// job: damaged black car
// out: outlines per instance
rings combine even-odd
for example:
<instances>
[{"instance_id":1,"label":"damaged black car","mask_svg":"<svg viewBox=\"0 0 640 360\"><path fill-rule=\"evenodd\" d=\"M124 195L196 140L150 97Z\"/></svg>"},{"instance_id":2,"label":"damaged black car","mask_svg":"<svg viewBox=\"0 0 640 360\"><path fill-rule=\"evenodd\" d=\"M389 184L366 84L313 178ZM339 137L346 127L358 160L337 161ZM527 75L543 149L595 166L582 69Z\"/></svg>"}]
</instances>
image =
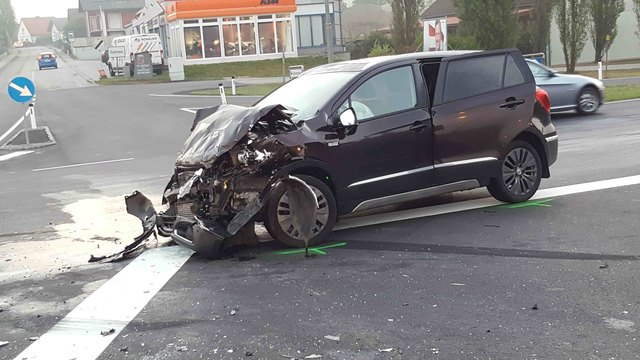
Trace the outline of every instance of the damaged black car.
<instances>
[{"instance_id":1,"label":"damaged black car","mask_svg":"<svg viewBox=\"0 0 640 360\"><path fill-rule=\"evenodd\" d=\"M176 162L175 170L164 192L163 201L168 209L156 214L151 202L138 192L126 198L128 212L142 219L144 232L137 240L149 236L155 231L210 258L218 258L231 246L256 244L255 223L261 221L274 239L294 248L318 244L332 229L339 216L350 213L445 193L486 187L496 199L506 202L523 202L534 196L542 179L550 176L549 168L557 158L558 136L550 119L546 92L536 88L533 76L518 50L498 50L489 52L437 52L364 59L315 67L280 87L251 107L225 105L199 110L188 138Z\"/></svg>"}]
</instances>

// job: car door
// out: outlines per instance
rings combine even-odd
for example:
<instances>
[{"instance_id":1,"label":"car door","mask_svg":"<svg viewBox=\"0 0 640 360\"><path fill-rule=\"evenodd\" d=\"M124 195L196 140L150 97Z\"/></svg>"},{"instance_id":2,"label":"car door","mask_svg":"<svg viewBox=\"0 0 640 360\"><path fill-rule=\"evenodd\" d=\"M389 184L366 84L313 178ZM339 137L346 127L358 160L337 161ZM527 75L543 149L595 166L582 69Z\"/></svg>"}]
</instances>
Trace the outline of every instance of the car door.
<instances>
[{"instance_id":1,"label":"car door","mask_svg":"<svg viewBox=\"0 0 640 360\"><path fill-rule=\"evenodd\" d=\"M577 92L579 89L576 84L570 81L571 79L555 73L551 70L541 65L531 61L527 61L527 64L531 71L535 79L537 85L547 91L551 104L552 110L556 111L576 107Z\"/></svg>"},{"instance_id":2,"label":"car door","mask_svg":"<svg viewBox=\"0 0 640 360\"><path fill-rule=\"evenodd\" d=\"M344 181L346 200L358 204L363 201L411 191L429 186L433 181L433 168L431 120L426 101L427 97L423 82L412 65L406 65L373 73L360 80L346 98L339 101L338 114L351 107L356 113L357 125L340 142L339 147L334 147Z\"/></svg>"},{"instance_id":3,"label":"car door","mask_svg":"<svg viewBox=\"0 0 640 360\"><path fill-rule=\"evenodd\" d=\"M445 58L440 68L433 109L434 145L434 160L436 184L444 184L459 181L485 178L491 174L503 151L518 133L519 127L512 124L530 122L535 102L535 85L533 77L520 53L499 52L493 51L449 58Z\"/></svg>"}]
</instances>

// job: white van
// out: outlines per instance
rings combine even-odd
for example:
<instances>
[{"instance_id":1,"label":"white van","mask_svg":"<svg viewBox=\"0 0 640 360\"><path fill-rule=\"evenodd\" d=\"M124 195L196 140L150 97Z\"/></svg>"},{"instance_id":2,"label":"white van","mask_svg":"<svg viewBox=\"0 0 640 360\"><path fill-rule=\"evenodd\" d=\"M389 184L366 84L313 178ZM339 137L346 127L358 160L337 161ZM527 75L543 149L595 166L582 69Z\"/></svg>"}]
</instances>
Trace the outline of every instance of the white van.
<instances>
[{"instance_id":1,"label":"white van","mask_svg":"<svg viewBox=\"0 0 640 360\"><path fill-rule=\"evenodd\" d=\"M103 55L103 61L109 68L111 76L122 73L125 65L130 65L133 61L135 53L150 52L152 59L153 69L156 74L161 74L164 67L164 53L159 34L152 33L150 34L141 34L122 36L113 38L111 46ZM133 74L133 68L131 68L131 74Z\"/></svg>"}]
</instances>

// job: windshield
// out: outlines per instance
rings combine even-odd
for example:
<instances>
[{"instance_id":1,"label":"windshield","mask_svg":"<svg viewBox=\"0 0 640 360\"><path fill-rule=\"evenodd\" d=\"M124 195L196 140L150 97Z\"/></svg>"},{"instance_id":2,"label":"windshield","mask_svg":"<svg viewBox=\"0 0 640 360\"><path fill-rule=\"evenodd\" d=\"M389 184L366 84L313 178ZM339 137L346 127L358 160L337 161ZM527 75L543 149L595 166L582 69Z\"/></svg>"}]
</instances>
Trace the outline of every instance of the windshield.
<instances>
[{"instance_id":1,"label":"windshield","mask_svg":"<svg viewBox=\"0 0 640 360\"><path fill-rule=\"evenodd\" d=\"M305 75L298 78L285 84L261 100L256 105L263 106L281 104L293 112L292 119L297 120L304 120L314 115L328 100L332 96L357 74L357 72L337 72L333 73L322 73Z\"/></svg>"}]
</instances>

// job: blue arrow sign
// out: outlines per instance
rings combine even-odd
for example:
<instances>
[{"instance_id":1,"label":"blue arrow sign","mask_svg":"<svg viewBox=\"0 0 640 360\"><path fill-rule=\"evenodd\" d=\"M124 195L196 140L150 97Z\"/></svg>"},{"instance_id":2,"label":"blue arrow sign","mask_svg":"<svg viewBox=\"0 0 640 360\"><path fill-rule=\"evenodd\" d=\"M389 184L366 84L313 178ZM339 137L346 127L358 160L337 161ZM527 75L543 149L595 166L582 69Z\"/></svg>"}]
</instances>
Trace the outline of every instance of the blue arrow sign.
<instances>
[{"instance_id":1,"label":"blue arrow sign","mask_svg":"<svg viewBox=\"0 0 640 360\"><path fill-rule=\"evenodd\" d=\"M28 102L32 99L35 94L35 87L32 81L27 78L23 77L17 77L12 80L9 85L8 90L10 96L13 100L17 102L24 103Z\"/></svg>"}]
</instances>

